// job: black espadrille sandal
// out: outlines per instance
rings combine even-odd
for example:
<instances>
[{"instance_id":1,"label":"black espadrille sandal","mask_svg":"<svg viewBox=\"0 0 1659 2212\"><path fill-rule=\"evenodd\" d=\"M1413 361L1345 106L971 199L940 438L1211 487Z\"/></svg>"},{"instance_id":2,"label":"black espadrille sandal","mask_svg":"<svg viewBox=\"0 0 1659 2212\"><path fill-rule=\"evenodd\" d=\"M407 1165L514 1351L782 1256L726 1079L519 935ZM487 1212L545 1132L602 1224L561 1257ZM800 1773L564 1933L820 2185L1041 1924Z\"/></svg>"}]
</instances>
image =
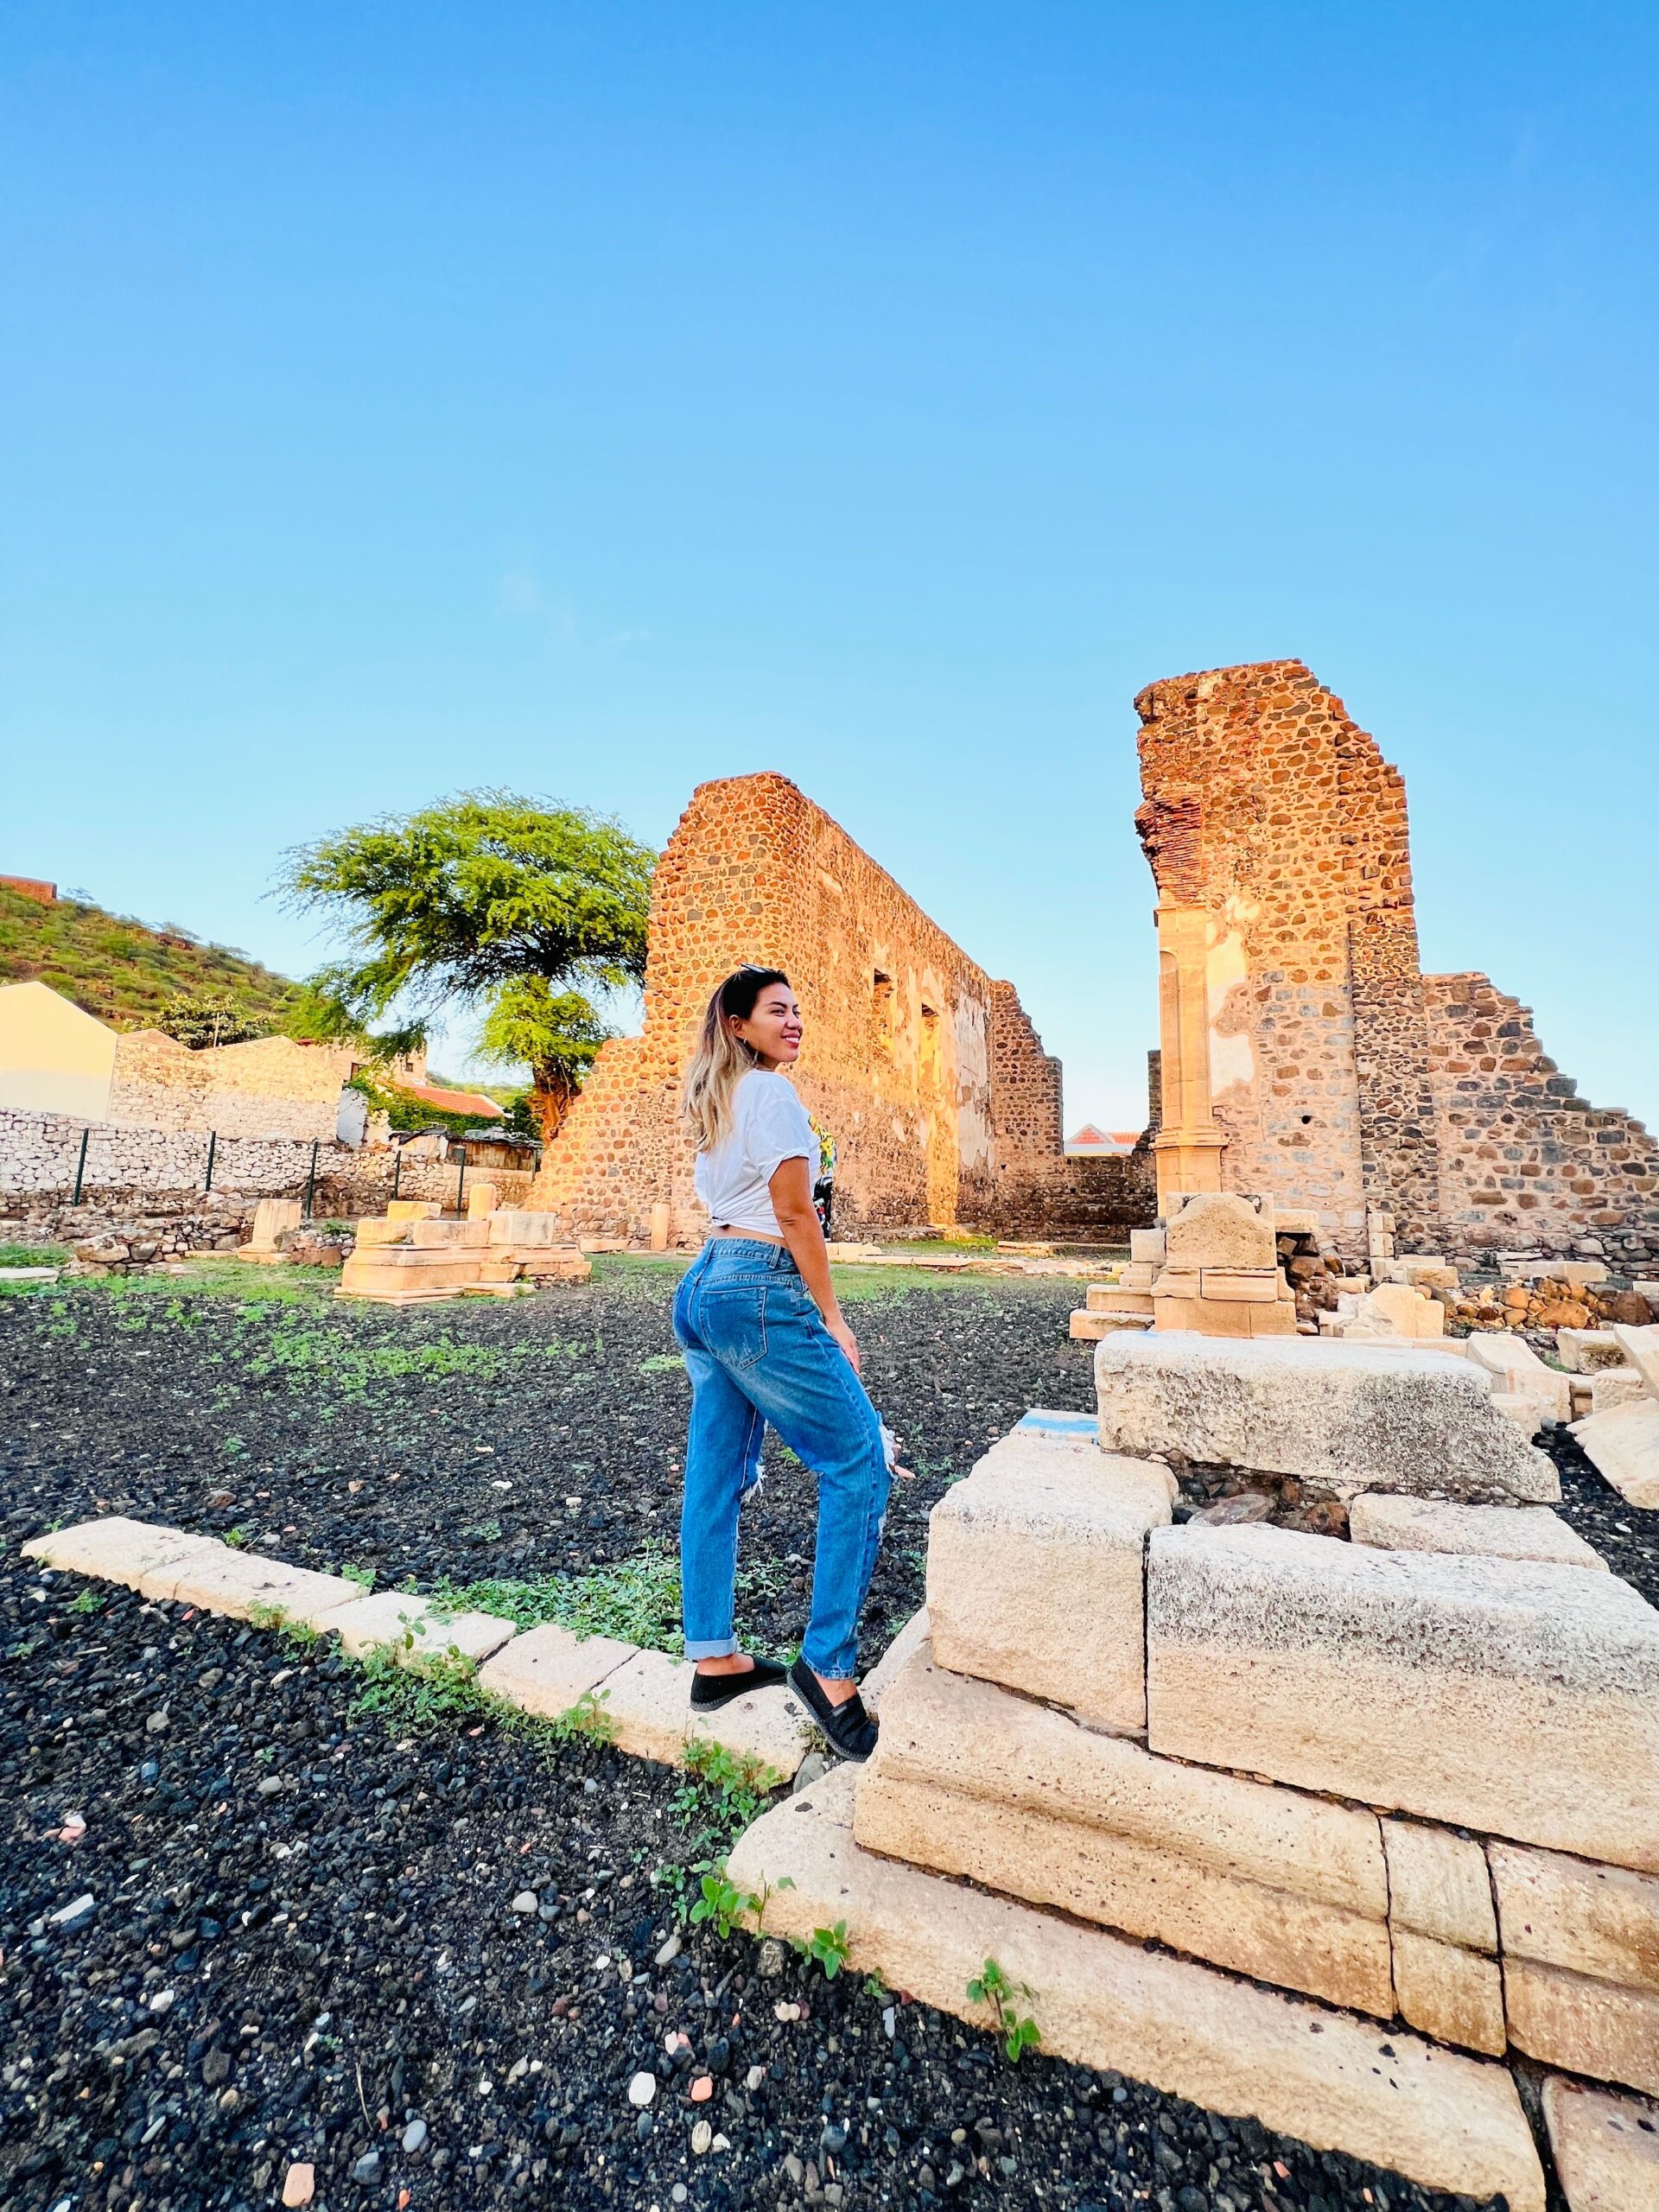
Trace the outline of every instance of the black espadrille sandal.
<instances>
[{"instance_id":1,"label":"black espadrille sandal","mask_svg":"<svg viewBox=\"0 0 1659 2212\"><path fill-rule=\"evenodd\" d=\"M802 1699L834 1751L845 1760L867 1761L875 1747L878 1736L877 1722L868 1712L858 1692L839 1705L829 1700L812 1669L798 1657L788 1671L788 1685Z\"/></svg>"},{"instance_id":2,"label":"black espadrille sandal","mask_svg":"<svg viewBox=\"0 0 1659 2212\"><path fill-rule=\"evenodd\" d=\"M705 1712L715 1709L751 1691L784 1684L788 1678L787 1669L755 1655L748 1669L717 1675L694 1674L690 1700L694 1711Z\"/></svg>"}]
</instances>

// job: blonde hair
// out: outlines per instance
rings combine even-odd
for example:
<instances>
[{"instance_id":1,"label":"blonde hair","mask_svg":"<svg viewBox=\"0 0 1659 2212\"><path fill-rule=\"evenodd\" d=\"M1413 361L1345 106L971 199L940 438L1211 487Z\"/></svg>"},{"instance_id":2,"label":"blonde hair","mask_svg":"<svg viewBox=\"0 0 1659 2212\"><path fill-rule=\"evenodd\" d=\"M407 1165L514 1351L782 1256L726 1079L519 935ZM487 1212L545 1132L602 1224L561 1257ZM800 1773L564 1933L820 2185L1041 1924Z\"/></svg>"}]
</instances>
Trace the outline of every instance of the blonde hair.
<instances>
[{"instance_id":1,"label":"blonde hair","mask_svg":"<svg viewBox=\"0 0 1659 2212\"><path fill-rule=\"evenodd\" d=\"M692 1129L699 1153L709 1152L723 1141L732 1128L732 1096L741 1077L760 1064L754 1051L727 1027L730 1018L748 1019L762 991L772 983L789 983L782 970L747 963L725 979L710 997L683 1084L683 1111Z\"/></svg>"}]
</instances>

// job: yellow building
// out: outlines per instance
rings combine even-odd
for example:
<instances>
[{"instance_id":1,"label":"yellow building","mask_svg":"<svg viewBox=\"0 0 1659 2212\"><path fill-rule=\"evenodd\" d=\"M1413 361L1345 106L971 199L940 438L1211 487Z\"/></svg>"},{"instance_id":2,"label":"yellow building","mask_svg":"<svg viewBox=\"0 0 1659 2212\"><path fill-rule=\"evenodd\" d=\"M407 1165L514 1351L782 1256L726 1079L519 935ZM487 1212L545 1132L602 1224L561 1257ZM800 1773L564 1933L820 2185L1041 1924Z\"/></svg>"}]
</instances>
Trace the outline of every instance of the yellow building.
<instances>
[{"instance_id":1,"label":"yellow building","mask_svg":"<svg viewBox=\"0 0 1659 2212\"><path fill-rule=\"evenodd\" d=\"M58 1113L88 1121L104 1121L108 1116L118 1033L41 982L34 980L0 987L0 1110Z\"/></svg>"}]
</instances>

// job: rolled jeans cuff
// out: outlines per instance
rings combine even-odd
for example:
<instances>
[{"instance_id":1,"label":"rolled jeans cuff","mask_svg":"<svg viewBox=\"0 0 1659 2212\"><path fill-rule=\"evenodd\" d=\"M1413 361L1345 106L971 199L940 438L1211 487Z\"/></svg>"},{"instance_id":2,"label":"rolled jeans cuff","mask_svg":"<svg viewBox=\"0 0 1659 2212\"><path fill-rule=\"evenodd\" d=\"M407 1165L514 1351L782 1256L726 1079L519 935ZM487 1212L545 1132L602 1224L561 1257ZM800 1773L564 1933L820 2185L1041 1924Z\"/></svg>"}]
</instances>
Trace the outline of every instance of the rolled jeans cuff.
<instances>
[{"instance_id":1,"label":"rolled jeans cuff","mask_svg":"<svg viewBox=\"0 0 1659 2212\"><path fill-rule=\"evenodd\" d=\"M685 1642L683 1648L684 1657L690 1662L735 1655L741 1647L734 1634L721 1638Z\"/></svg>"}]
</instances>

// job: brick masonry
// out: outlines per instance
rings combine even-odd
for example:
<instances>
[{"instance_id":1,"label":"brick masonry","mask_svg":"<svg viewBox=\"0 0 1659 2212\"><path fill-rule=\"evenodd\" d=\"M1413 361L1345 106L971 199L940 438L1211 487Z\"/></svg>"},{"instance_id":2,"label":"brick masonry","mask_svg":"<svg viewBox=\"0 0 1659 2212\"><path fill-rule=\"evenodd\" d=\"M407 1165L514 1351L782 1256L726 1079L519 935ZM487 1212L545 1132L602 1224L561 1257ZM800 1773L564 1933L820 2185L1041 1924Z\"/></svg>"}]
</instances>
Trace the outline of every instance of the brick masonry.
<instances>
[{"instance_id":1,"label":"brick masonry","mask_svg":"<svg viewBox=\"0 0 1659 2212\"><path fill-rule=\"evenodd\" d=\"M1157 682L1137 697L1143 799L1136 821L1165 914L1203 914L1195 986L1205 1000L1208 1112L1223 1141L1222 1187L1272 1192L1282 1205L1314 1209L1338 1249L1363 1257L1368 1206L1393 1213L1402 1249L1605 1251L1612 1260L1646 1263L1659 1253L1659 1145L1627 1114L1592 1110L1541 1052L1526 1011L1481 975L1424 977L1419 963L1403 779L1336 698L1298 660L1228 668ZM1165 1078L1181 1048L1166 1025ZM1182 1107L1197 1128L1205 1110Z\"/></svg>"},{"instance_id":2,"label":"brick masonry","mask_svg":"<svg viewBox=\"0 0 1659 2212\"><path fill-rule=\"evenodd\" d=\"M655 878L643 1033L607 1045L542 1168L534 1202L559 1212L574 1231L642 1236L654 1203L667 1202L676 1238L696 1236L704 1218L693 1192L694 1152L678 1116L678 1088L709 995L721 978L747 959L779 967L791 976L805 1015L805 1043L794 1079L807 1106L835 1135L838 1150L835 1227L846 1233L925 1224L1006 1228L1046 1225L1064 1212L1074 1182L1063 1155L1059 1063L1046 1054L1012 985L990 979L823 810L783 776L764 773L699 785L665 850Z\"/></svg>"}]
</instances>

